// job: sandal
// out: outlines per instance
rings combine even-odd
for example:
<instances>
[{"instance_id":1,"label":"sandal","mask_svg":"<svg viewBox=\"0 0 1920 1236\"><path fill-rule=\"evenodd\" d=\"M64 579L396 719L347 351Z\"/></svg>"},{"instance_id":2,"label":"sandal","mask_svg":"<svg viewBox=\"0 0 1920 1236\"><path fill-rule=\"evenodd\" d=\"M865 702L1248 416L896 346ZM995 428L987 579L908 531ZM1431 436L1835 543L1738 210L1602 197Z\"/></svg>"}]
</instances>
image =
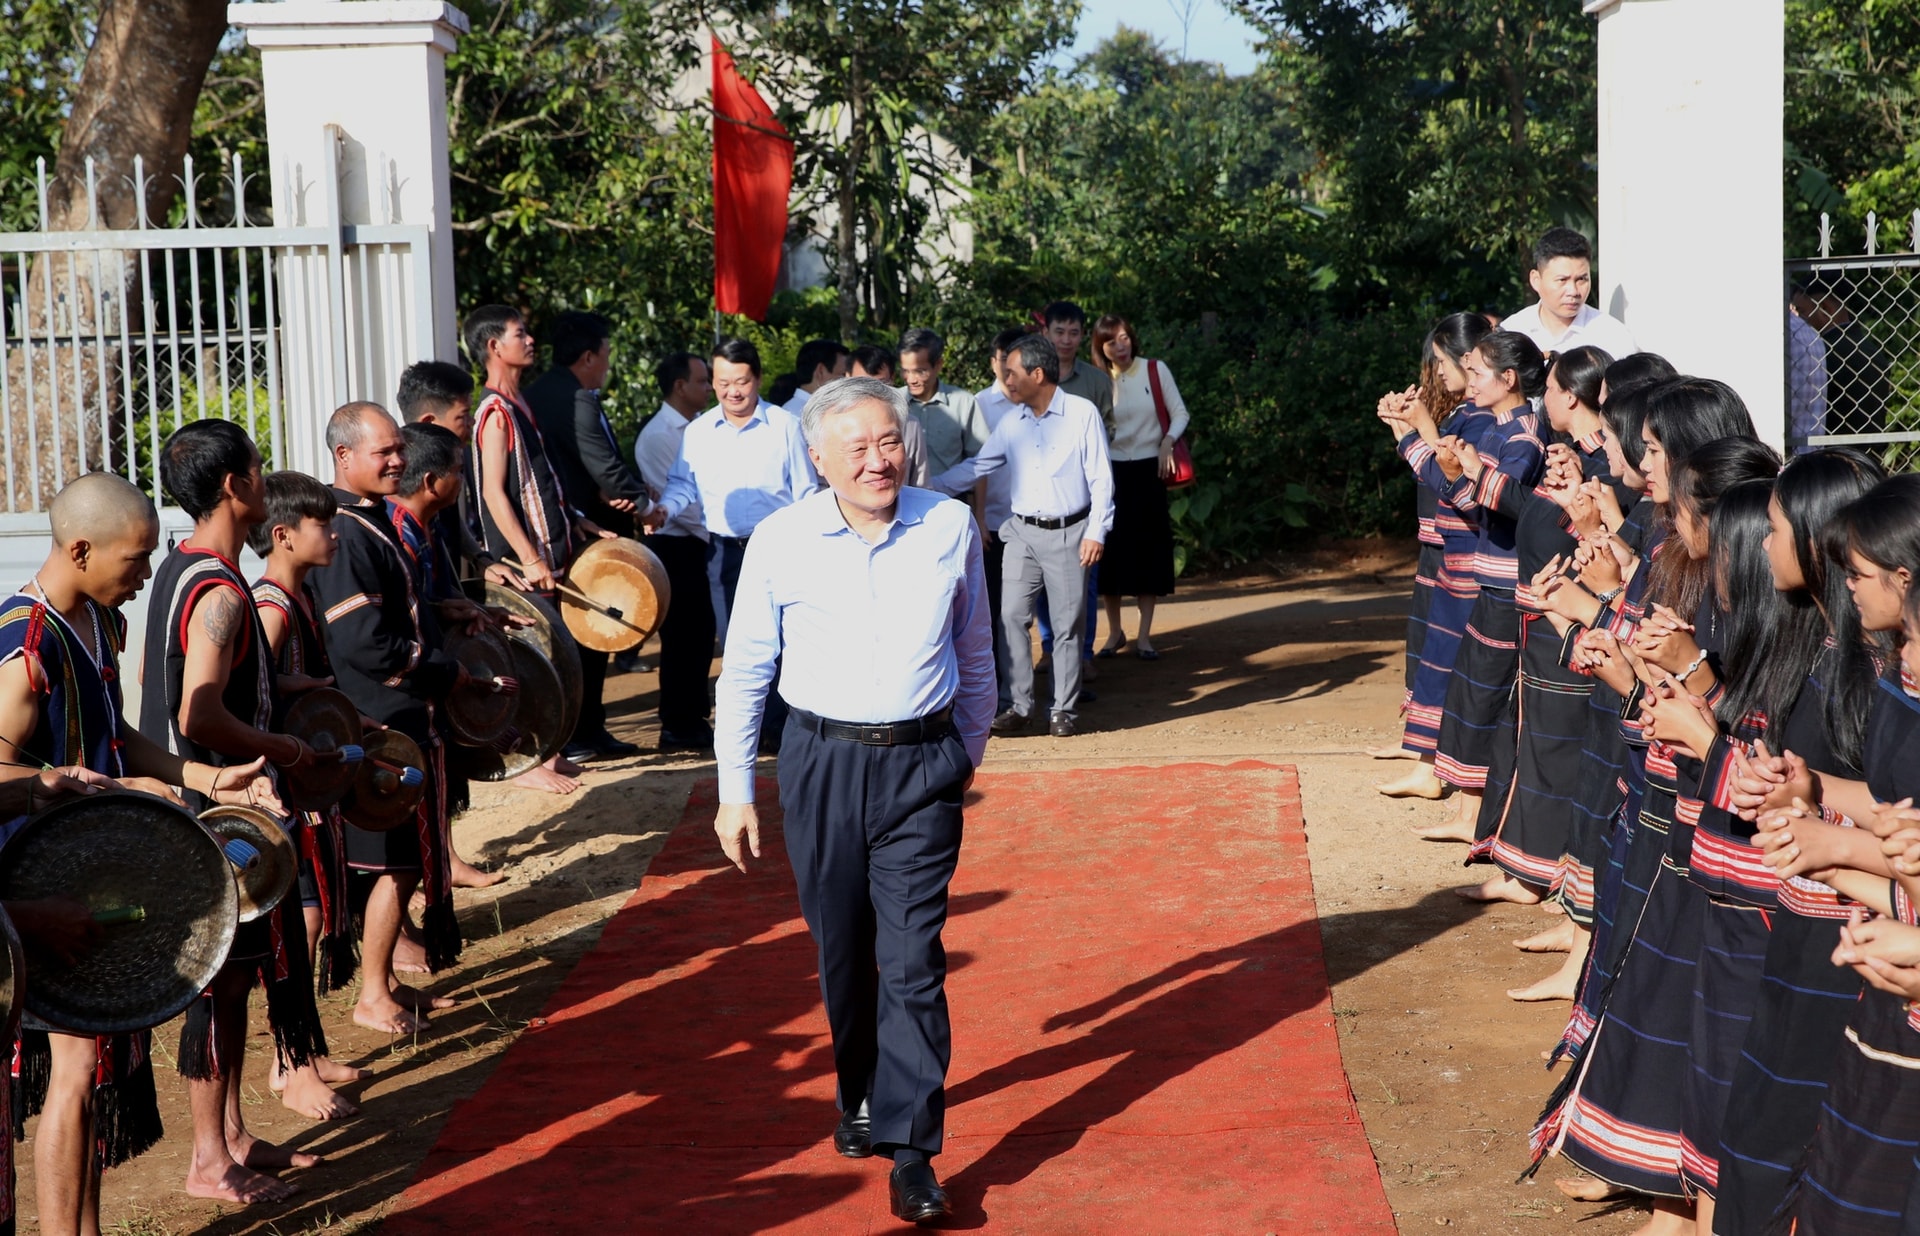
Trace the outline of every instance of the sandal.
<instances>
[{"instance_id":1,"label":"sandal","mask_svg":"<svg viewBox=\"0 0 1920 1236\"><path fill-rule=\"evenodd\" d=\"M1156 649L1150 648L1136 649L1136 656L1143 661L1156 661L1160 658L1160 654Z\"/></svg>"},{"instance_id":2,"label":"sandal","mask_svg":"<svg viewBox=\"0 0 1920 1236\"><path fill-rule=\"evenodd\" d=\"M1113 647L1102 647L1095 653L1095 657L1099 659L1115 659L1119 654L1120 649L1117 645Z\"/></svg>"}]
</instances>

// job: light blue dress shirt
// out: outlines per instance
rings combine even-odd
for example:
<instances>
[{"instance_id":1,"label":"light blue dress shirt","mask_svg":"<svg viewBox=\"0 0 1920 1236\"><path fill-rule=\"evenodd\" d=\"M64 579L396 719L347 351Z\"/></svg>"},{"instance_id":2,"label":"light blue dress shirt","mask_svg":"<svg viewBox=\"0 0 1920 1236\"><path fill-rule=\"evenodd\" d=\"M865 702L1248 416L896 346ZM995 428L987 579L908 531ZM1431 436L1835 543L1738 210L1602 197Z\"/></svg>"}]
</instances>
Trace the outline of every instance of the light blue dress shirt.
<instances>
[{"instance_id":1,"label":"light blue dress shirt","mask_svg":"<svg viewBox=\"0 0 1920 1236\"><path fill-rule=\"evenodd\" d=\"M817 490L820 482L808 456L797 416L763 400L744 424L736 428L718 407L703 414L688 426L660 502L670 520L697 503L708 532L729 537L748 537L768 515Z\"/></svg>"},{"instance_id":2,"label":"light blue dress shirt","mask_svg":"<svg viewBox=\"0 0 1920 1236\"><path fill-rule=\"evenodd\" d=\"M1113 523L1112 474L1105 424L1093 402L1056 389L1042 418L1023 404L1014 404L1001 418L978 455L943 472L929 483L931 488L947 494L969 493L975 480L1005 468L1010 475L1009 500L1013 514L1057 519L1091 507L1084 538L1102 544Z\"/></svg>"},{"instance_id":3,"label":"light blue dress shirt","mask_svg":"<svg viewBox=\"0 0 1920 1236\"><path fill-rule=\"evenodd\" d=\"M996 533L1011 515L1011 478L1009 469L1002 468L987 477L982 517L985 528ZM995 384L975 394L976 405L985 421L989 436L1014 406L1011 399Z\"/></svg>"},{"instance_id":4,"label":"light blue dress shirt","mask_svg":"<svg viewBox=\"0 0 1920 1236\"><path fill-rule=\"evenodd\" d=\"M981 543L969 508L922 489L900 491L895 520L877 544L850 529L831 490L820 491L766 518L746 549L716 694L715 742L722 803L751 803L754 798L754 763L765 702L778 666L780 694L789 706L839 721L885 723L917 719L953 705L953 722L975 767L982 761L998 696Z\"/></svg>"}]
</instances>

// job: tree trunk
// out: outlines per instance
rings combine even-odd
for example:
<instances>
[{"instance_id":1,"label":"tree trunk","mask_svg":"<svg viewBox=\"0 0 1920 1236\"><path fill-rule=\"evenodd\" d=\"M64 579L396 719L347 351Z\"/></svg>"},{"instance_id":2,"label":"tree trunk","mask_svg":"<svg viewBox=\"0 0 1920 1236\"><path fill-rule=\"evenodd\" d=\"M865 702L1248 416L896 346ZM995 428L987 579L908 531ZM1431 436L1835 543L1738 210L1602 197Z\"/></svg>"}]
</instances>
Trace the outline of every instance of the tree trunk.
<instances>
[{"instance_id":1,"label":"tree trunk","mask_svg":"<svg viewBox=\"0 0 1920 1236\"><path fill-rule=\"evenodd\" d=\"M857 240L859 210L858 181L864 159L866 135L865 113L866 109L865 87L861 80L858 53L850 56L849 103L849 137L840 162L840 182L838 186L837 269L838 308L841 339L850 345L857 343L860 267Z\"/></svg>"},{"instance_id":2,"label":"tree trunk","mask_svg":"<svg viewBox=\"0 0 1920 1236\"><path fill-rule=\"evenodd\" d=\"M135 228L142 192L149 221L160 226L181 188L179 179L192 131L192 120L209 66L227 27L224 0L105 0L65 127L49 190L47 227L53 231ZM63 484L86 471L105 468L126 474L131 444L124 442L121 364L116 341L138 327L137 264L121 251L91 251L43 255L33 263L25 300L27 344L9 349L5 358L13 404L7 422L17 439L11 476L14 511L42 510ZM94 163L94 209L89 211L87 159ZM146 184L135 186L135 157L142 158ZM30 373L35 400L29 417L25 396Z\"/></svg>"}]
</instances>

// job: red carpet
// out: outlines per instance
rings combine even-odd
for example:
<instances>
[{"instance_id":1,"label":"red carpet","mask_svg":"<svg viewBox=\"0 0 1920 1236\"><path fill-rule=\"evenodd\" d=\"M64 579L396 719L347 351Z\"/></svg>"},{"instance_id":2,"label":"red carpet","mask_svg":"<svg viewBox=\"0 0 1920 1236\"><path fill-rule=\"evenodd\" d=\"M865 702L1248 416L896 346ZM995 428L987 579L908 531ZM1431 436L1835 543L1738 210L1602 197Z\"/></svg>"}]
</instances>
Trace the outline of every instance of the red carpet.
<instances>
[{"instance_id":1,"label":"red carpet","mask_svg":"<svg viewBox=\"0 0 1920 1236\"><path fill-rule=\"evenodd\" d=\"M971 807L947 935L954 1034L946 1152L936 1161L957 1206L951 1227L1009 1232L1268 1233L1393 1231L1393 1220L1340 1063L1321 952L1294 769L1242 765L983 775ZM714 797L704 785L637 892L474 1098L457 1108L382 1233L479 1233L510 1231L851 1233L892 1230L883 1162L838 1159L827 1138L836 1119L829 1045L807 936L775 827L757 869L743 877L726 866L710 833Z\"/></svg>"}]
</instances>

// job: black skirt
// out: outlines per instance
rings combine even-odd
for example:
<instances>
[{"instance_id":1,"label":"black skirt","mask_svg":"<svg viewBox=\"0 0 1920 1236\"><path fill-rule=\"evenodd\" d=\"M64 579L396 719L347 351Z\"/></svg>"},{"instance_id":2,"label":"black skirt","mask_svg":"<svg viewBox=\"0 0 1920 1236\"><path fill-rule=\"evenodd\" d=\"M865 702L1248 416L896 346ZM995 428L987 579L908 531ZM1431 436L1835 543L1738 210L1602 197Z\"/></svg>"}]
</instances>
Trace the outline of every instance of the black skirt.
<instances>
[{"instance_id":1,"label":"black skirt","mask_svg":"<svg viewBox=\"0 0 1920 1236\"><path fill-rule=\"evenodd\" d=\"M1114 521L1100 562L1097 586L1100 596L1166 596L1174 592L1174 546L1166 488L1158 473L1158 458L1112 462L1114 485Z\"/></svg>"}]
</instances>

